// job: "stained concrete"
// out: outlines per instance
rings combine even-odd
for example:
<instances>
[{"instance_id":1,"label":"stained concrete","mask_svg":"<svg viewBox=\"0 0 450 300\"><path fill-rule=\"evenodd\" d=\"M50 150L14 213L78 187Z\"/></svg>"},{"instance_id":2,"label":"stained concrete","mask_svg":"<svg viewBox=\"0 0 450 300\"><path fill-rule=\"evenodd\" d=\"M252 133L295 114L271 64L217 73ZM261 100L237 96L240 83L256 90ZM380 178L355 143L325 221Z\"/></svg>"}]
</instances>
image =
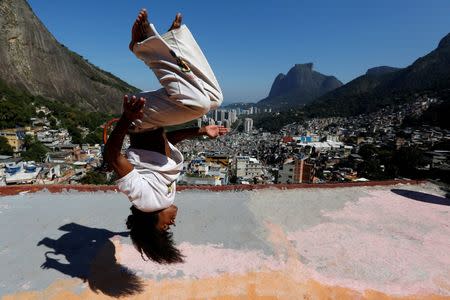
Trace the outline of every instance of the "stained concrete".
<instances>
[{"instance_id":1,"label":"stained concrete","mask_svg":"<svg viewBox=\"0 0 450 300\"><path fill-rule=\"evenodd\" d=\"M314 295L360 297L369 299L372 291L391 297L450 297L450 250L450 222L450 201L437 186L425 184L416 186L401 185L384 187L365 187L332 189L264 190L249 192L227 192L187 191L179 192L176 200L179 210L174 236L180 248L186 256L186 263L170 266L159 265L143 261L131 245L124 223L129 212L129 202L123 194L111 192L82 193L73 191L56 194L46 192L28 193L0 198L0 262L0 295L8 299L23 297L30 299L49 296L68 299L68 292L73 298L118 297L166 299L208 298L222 296L254 298L258 295L290 299ZM284 282L285 286L275 286L280 281Z\"/></svg>"}]
</instances>

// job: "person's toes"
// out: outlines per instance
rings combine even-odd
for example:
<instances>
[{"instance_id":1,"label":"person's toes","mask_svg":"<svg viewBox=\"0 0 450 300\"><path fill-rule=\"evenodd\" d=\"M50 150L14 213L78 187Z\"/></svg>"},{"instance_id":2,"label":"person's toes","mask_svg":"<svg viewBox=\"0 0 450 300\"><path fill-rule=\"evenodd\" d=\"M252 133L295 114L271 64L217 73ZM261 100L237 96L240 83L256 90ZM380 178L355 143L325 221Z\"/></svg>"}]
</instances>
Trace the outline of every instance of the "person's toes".
<instances>
[{"instance_id":1,"label":"person's toes","mask_svg":"<svg viewBox=\"0 0 450 300\"><path fill-rule=\"evenodd\" d=\"M181 13L177 13L175 18L169 30L169 31L180 28L180 27L182 23L182 17Z\"/></svg>"},{"instance_id":2,"label":"person's toes","mask_svg":"<svg viewBox=\"0 0 450 300\"><path fill-rule=\"evenodd\" d=\"M135 44L144 40L148 37L150 28L148 21L148 16L147 11L144 9L139 12L139 13L133 25L132 30L132 39L129 45L130 50L133 51L133 48Z\"/></svg>"},{"instance_id":3,"label":"person's toes","mask_svg":"<svg viewBox=\"0 0 450 300\"><path fill-rule=\"evenodd\" d=\"M143 10L141 10L138 16L139 21L141 22L145 22L147 20L148 16L147 12L144 8Z\"/></svg>"},{"instance_id":4,"label":"person's toes","mask_svg":"<svg viewBox=\"0 0 450 300\"><path fill-rule=\"evenodd\" d=\"M148 24L149 24L148 19L148 14L146 13L142 15L141 23L145 25Z\"/></svg>"},{"instance_id":5,"label":"person's toes","mask_svg":"<svg viewBox=\"0 0 450 300\"><path fill-rule=\"evenodd\" d=\"M142 12L140 12L137 17L137 21L140 23L143 22L144 18L144 16Z\"/></svg>"},{"instance_id":6,"label":"person's toes","mask_svg":"<svg viewBox=\"0 0 450 300\"><path fill-rule=\"evenodd\" d=\"M182 22L182 15L181 13L177 13L175 19L175 23L179 26L181 26Z\"/></svg>"}]
</instances>

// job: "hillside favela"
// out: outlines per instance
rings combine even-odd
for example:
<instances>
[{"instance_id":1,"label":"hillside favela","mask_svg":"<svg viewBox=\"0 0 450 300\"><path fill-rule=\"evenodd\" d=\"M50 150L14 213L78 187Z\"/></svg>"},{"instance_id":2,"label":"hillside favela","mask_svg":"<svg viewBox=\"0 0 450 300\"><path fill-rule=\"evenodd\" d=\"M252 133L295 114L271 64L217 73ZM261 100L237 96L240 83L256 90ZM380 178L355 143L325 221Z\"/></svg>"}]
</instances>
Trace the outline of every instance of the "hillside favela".
<instances>
[{"instance_id":1,"label":"hillside favela","mask_svg":"<svg viewBox=\"0 0 450 300\"><path fill-rule=\"evenodd\" d=\"M156 3L141 0L132 3L0 0L0 240L0 299L450 299L450 17L450 3L409 1L371 3L322 1L315 3L285 2L269 3L252 0L245 3Z\"/></svg>"}]
</instances>

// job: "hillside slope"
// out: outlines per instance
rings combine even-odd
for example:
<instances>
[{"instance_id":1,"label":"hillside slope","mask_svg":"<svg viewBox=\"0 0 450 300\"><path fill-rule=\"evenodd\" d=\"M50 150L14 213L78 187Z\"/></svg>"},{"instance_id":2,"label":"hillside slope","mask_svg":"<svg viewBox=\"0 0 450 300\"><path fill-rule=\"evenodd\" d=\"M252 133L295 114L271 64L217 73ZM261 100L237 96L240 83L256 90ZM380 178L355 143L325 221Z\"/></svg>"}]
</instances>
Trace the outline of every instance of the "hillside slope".
<instances>
[{"instance_id":1,"label":"hillside slope","mask_svg":"<svg viewBox=\"0 0 450 300\"><path fill-rule=\"evenodd\" d=\"M120 108L120 100L123 94L137 91L137 89L111 74L100 69L59 43L36 16L29 5L25 0L1 0L0 5L0 78L8 84L17 88L23 89L34 95L38 95L76 105L90 110L108 112L118 112ZM115 99L119 101L111 101Z\"/></svg>"}]
</instances>

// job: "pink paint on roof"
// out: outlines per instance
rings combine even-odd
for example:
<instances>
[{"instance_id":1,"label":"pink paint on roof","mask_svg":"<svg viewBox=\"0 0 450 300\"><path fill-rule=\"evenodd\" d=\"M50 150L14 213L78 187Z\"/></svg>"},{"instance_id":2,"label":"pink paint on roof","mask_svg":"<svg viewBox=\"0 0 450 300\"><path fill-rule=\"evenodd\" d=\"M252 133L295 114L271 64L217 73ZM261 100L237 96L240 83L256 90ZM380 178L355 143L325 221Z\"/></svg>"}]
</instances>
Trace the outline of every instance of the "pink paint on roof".
<instances>
[{"instance_id":1,"label":"pink paint on roof","mask_svg":"<svg viewBox=\"0 0 450 300\"><path fill-rule=\"evenodd\" d=\"M198 279L218 276L224 273L231 274L244 274L249 272L276 271L285 273L299 281L310 279L332 286L339 286L362 292L369 290L381 291L389 294L402 296L422 294L431 294L444 295L450 292L444 287L450 285L450 207L414 201L386 190L373 190L356 202L348 202L343 209L321 213L330 220L303 230L285 232L276 224L267 223L268 241L277 250L275 255L268 255L258 250L228 249L220 245L195 245L185 242L179 245L186 258L186 263L167 266L143 261L132 245L120 245L119 258L121 263L134 270L152 277L170 277L179 276Z\"/></svg>"},{"instance_id":2,"label":"pink paint on roof","mask_svg":"<svg viewBox=\"0 0 450 300\"><path fill-rule=\"evenodd\" d=\"M185 263L170 265L162 265L148 261L143 264L140 254L136 251L132 245L124 244L120 246L121 251L118 255L121 263L134 270L140 273L154 277L160 276L167 277L173 277L181 274L185 277L190 278L205 278L219 275L224 273L231 274L244 274L248 272L266 270L279 270L284 268L284 263L274 257L266 255L261 250L243 250L229 249L225 248L221 245L194 245L190 243L184 242L179 245L179 248L185 256Z\"/></svg>"},{"instance_id":3,"label":"pink paint on roof","mask_svg":"<svg viewBox=\"0 0 450 300\"><path fill-rule=\"evenodd\" d=\"M345 286L357 290L373 289L401 295L424 293L448 293L438 283L444 282L450 286L450 207L414 201L387 191L370 191L369 196L360 198L356 203L348 202L344 209L322 214L329 218L328 222L322 223L311 228L290 233L288 238L295 242L298 253L306 260L308 266L319 271L316 279L327 284Z\"/></svg>"}]
</instances>

